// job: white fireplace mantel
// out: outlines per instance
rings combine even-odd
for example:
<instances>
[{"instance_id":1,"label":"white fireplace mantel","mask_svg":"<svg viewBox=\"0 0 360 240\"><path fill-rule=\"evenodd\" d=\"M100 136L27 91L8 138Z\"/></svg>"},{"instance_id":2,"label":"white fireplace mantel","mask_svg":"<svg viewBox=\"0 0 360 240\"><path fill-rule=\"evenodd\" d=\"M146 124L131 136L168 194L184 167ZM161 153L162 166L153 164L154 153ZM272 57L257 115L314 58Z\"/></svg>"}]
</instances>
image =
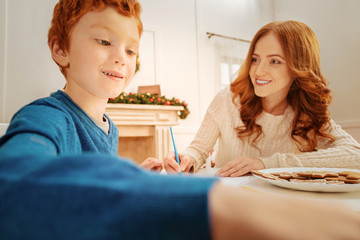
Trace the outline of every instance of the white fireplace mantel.
<instances>
[{"instance_id":1,"label":"white fireplace mantel","mask_svg":"<svg viewBox=\"0 0 360 240\"><path fill-rule=\"evenodd\" d=\"M107 104L106 113L116 125L119 131L119 143L118 152L120 156L127 157L132 159L139 163L146 159L148 157L154 157L162 160L170 150L171 142L169 127L180 124L179 123L178 111L185 109L181 106L148 105L146 104Z\"/></svg>"}]
</instances>

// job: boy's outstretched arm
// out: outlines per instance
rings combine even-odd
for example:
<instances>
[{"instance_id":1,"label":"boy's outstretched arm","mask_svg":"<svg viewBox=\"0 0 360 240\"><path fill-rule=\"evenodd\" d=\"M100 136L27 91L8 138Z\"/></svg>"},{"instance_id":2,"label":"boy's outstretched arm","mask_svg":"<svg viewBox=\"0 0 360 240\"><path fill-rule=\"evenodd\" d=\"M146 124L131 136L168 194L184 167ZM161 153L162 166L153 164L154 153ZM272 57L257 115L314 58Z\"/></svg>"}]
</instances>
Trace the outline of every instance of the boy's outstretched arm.
<instances>
[{"instance_id":1,"label":"boy's outstretched arm","mask_svg":"<svg viewBox=\"0 0 360 240\"><path fill-rule=\"evenodd\" d=\"M203 178L170 176L153 173L141 169L129 161L102 154L84 154L52 157L43 155L11 156L3 154L0 160L0 239L145 239L210 239L210 232L208 210L208 193L216 180L215 178Z\"/></svg>"},{"instance_id":2,"label":"boy's outstretched arm","mask_svg":"<svg viewBox=\"0 0 360 240\"><path fill-rule=\"evenodd\" d=\"M0 239L110 239L114 238L135 239L178 239L218 239L357 239L360 233L360 217L358 213L342 207L326 203L255 192L221 185L213 178L185 177L154 174L140 169L130 162L106 155L94 154L55 157L35 156L12 157L3 155L0 161Z\"/></svg>"},{"instance_id":3,"label":"boy's outstretched arm","mask_svg":"<svg viewBox=\"0 0 360 240\"><path fill-rule=\"evenodd\" d=\"M319 239L324 240L359 239L360 235L360 214L353 209L349 209L345 206L338 205L312 200L301 198L289 197L282 195L275 195L238 188L226 186L216 183L210 192L209 197L210 225L211 224L213 238L221 240L233 239L270 240L288 240Z\"/></svg>"}]
</instances>

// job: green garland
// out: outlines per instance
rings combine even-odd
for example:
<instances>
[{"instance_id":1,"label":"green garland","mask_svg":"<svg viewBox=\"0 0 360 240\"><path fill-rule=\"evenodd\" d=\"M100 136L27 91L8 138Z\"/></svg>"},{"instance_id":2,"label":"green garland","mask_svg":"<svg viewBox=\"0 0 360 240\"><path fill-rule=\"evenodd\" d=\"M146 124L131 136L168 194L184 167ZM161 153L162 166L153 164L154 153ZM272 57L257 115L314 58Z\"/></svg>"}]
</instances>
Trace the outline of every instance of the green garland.
<instances>
[{"instance_id":1,"label":"green garland","mask_svg":"<svg viewBox=\"0 0 360 240\"><path fill-rule=\"evenodd\" d=\"M179 115L178 113L180 119L186 119L190 112L188 108L188 104L184 101L180 101L180 100L174 97L170 99L169 99L164 96L160 96L148 93L128 93L122 92L120 95L115 98L110 98L108 102L109 103L115 103L136 104L143 104L158 105L179 106L183 106L184 110L179 111Z\"/></svg>"}]
</instances>

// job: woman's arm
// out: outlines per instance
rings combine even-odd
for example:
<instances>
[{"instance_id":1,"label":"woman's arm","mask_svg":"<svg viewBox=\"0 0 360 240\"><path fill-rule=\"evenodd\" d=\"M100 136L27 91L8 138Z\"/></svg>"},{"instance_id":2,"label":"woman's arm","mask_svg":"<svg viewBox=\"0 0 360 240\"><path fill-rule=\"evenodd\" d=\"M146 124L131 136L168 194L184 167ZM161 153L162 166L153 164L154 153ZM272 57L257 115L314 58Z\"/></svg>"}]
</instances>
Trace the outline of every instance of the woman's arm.
<instances>
[{"instance_id":1,"label":"woman's arm","mask_svg":"<svg viewBox=\"0 0 360 240\"><path fill-rule=\"evenodd\" d=\"M220 127L221 119L228 117L221 111L226 106L223 104L224 92L225 91L221 91L213 100L208 109L206 113L199 129L191 143L180 155L179 153L180 167L176 162L174 153L170 152L164 159L164 166L167 172L172 172L189 171L191 172L196 171L204 164L206 159L213 148L220 134Z\"/></svg>"},{"instance_id":2,"label":"woman's arm","mask_svg":"<svg viewBox=\"0 0 360 240\"><path fill-rule=\"evenodd\" d=\"M347 133L338 125L331 121L332 133L336 140L333 143L327 144L327 139L321 139L319 142L319 149L316 151L297 154L281 153L276 153L269 157L261 157L261 159L267 168L286 167L322 167L345 168L355 168L360 169L360 145L352 136Z\"/></svg>"},{"instance_id":3,"label":"woman's arm","mask_svg":"<svg viewBox=\"0 0 360 240\"><path fill-rule=\"evenodd\" d=\"M213 148L219 136L220 132L219 127L212 114L208 111L205 116L201 125L195 137L189 146L185 150L182 154L189 156L194 160L194 170L196 171L204 164L207 157L208 157L210 152Z\"/></svg>"}]
</instances>

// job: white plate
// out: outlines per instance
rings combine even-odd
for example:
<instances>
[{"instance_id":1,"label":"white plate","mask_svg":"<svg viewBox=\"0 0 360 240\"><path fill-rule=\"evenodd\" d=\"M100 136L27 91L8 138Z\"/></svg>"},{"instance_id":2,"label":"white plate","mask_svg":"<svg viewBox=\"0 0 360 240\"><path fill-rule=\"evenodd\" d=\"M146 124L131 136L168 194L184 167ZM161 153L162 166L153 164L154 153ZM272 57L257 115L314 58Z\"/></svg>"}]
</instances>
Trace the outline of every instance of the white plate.
<instances>
[{"instance_id":1,"label":"white plate","mask_svg":"<svg viewBox=\"0 0 360 240\"><path fill-rule=\"evenodd\" d=\"M253 174L256 177L266 181L270 183L281 187L293 189L306 191L329 192L347 192L360 191L360 184L335 184L313 183L302 183L286 181L282 181L267 179L257 175ZM290 173L294 172L313 171L329 171L336 172L347 171L360 172L360 170L353 169L335 168L305 168L299 167L297 168L278 168L258 170L259 172L266 173L286 172Z\"/></svg>"}]
</instances>

